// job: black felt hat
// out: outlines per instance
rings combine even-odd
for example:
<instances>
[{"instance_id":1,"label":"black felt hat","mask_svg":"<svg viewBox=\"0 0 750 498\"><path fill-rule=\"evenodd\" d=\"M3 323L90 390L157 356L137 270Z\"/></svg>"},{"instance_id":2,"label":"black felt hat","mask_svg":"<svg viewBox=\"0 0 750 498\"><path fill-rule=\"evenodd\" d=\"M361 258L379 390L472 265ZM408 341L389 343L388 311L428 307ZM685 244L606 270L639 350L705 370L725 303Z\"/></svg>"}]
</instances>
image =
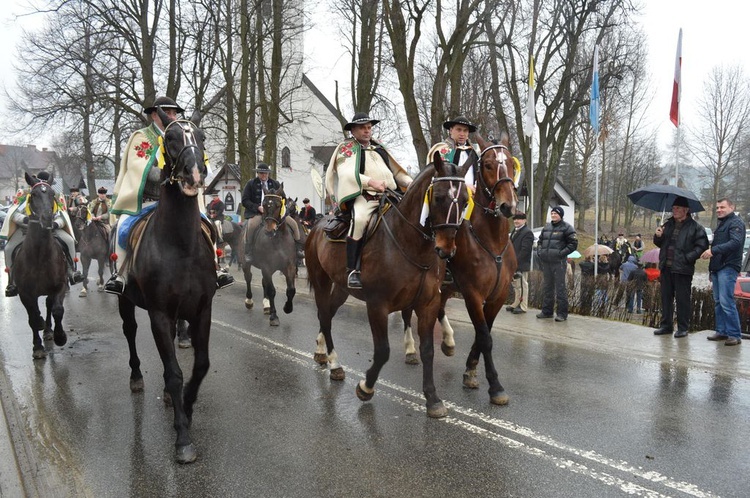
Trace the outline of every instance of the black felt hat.
<instances>
[{"instance_id":1,"label":"black felt hat","mask_svg":"<svg viewBox=\"0 0 750 498\"><path fill-rule=\"evenodd\" d=\"M476 132L477 126L469 121L465 116L459 116L443 123L443 129L449 130L455 125L463 125L468 127L470 133Z\"/></svg>"},{"instance_id":2,"label":"black felt hat","mask_svg":"<svg viewBox=\"0 0 750 498\"><path fill-rule=\"evenodd\" d=\"M258 164L256 168L256 172L265 172L270 173L271 169L269 165L262 162Z\"/></svg>"},{"instance_id":3,"label":"black felt hat","mask_svg":"<svg viewBox=\"0 0 750 498\"><path fill-rule=\"evenodd\" d=\"M162 96L157 98L151 106L144 109L144 114L150 114L155 111L157 107L161 107L163 109L173 109L180 113L184 113L184 109L181 108L174 100L166 96Z\"/></svg>"},{"instance_id":4,"label":"black felt hat","mask_svg":"<svg viewBox=\"0 0 750 498\"><path fill-rule=\"evenodd\" d=\"M356 112L351 121L344 126L344 130L349 131L356 125L360 125L368 123L375 125L381 121L375 119L371 119L367 113L361 112Z\"/></svg>"}]
</instances>

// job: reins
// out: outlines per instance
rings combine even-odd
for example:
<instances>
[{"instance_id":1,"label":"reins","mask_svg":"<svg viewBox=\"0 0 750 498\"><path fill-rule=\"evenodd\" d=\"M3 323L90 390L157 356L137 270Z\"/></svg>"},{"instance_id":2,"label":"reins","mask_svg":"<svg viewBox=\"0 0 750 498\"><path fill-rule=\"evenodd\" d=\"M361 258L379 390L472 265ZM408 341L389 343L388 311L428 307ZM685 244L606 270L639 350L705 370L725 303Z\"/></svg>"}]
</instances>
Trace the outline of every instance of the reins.
<instances>
[{"instance_id":1,"label":"reins","mask_svg":"<svg viewBox=\"0 0 750 498\"><path fill-rule=\"evenodd\" d=\"M513 179L507 175L507 167L506 170L506 176L500 176L500 172L501 164L505 166L505 162L498 160L498 166L496 170L496 180L491 190L485 182L481 170L481 160L485 153L491 151L500 150L500 153L504 155L506 150L509 154L509 150L505 145L499 144L489 146L482 150L479 157L480 159L479 170L479 182L481 182L482 191L485 193L488 198L489 204L486 206L479 204L485 213L491 214L495 217L498 217L499 215L492 206L494 204L493 193L499 184L506 182L510 182L515 187L515 183Z\"/></svg>"},{"instance_id":2,"label":"reins","mask_svg":"<svg viewBox=\"0 0 750 498\"><path fill-rule=\"evenodd\" d=\"M175 174L175 170L174 166L178 164L180 159L185 152L192 149L196 149L199 155L202 155L203 149L199 146L195 137L194 124L187 120L182 119L172 121L165 127L164 134L165 138L168 130L176 123L181 129L183 137L183 145L176 157L173 157L166 146L162 145L164 152L165 158L169 159L170 169L169 177L161 183L164 185L171 184L183 180L182 172Z\"/></svg>"}]
</instances>

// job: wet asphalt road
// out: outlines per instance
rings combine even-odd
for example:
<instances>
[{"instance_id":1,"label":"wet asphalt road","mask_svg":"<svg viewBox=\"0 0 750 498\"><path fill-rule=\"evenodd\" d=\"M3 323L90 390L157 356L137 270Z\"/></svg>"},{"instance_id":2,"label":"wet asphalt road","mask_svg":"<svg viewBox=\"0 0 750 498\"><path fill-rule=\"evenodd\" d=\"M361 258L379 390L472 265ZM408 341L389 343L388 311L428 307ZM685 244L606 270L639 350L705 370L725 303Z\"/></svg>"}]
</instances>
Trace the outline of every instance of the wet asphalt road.
<instances>
[{"instance_id":1,"label":"wet asphalt road","mask_svg":"<svg viewBox=\"0 0 750 498\"><path fill-rule=\"evenodd\" d=\"M363 307L350 299L334 321L334 340L348 378L336 383L312 359L317 326L314 305L304 288L299 290L293 315L280 314L281 326L272 328L258 307L250 312L243 307L244 284L219 291L214 302L210 370L198 396L191 434L200 454L197 462L183 467L173 462L172 410L162 403L162 369L144 312L140 312L138 341L146 392L130 394L127 350L114 297L93 291L87 298L78 298L79 285L66 299L65 325L70 341L62 349L49 343L48 359L33 361L25 311L17 299L0 298L0 350L5 377L1 385L27 492L44 496L206 496L362 497L465 496L507 497L697 496L746 496L750 495L750 363L750 343L721 354L722 368L687 362L670 353L650 357L630 353L627 348L598 348L600 322L573 317L565 324L535 322L532 313L519 317L502 313L494 329L496 364L512 402L504 407L490 406L485 379L477 392L462 388L462 372L472 333L459 300L449 304L457 334L457 356L449 358L437 352L434 372L439 395L448 403L449 417L438 420L426 418L421 390L421 368L404 364L398 315L391 315L391 358L383 370L373 400L364 404L355 397L354 388L370 364L372 344ZM554 338L556 326L585 338L572 343ZM190 375L192 349L177 353L187 379ZM654 341L647 328L637 340Z\"/></svg>"}]
</instances>

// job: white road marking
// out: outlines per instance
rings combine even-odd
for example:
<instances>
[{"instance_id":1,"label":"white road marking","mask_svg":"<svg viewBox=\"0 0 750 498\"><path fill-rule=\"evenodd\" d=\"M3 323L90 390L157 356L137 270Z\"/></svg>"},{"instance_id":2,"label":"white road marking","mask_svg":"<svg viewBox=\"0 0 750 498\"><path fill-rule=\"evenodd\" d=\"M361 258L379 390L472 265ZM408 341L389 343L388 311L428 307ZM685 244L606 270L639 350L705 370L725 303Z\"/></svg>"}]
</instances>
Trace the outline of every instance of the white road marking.
<instances>
[{"instance_id":1,"label":"white road marking","mask_svg":"<svg viewBox=\"0 0 750 498\"><path fill-rule=\"evenodd\" d=\"M540 447L545 446L567 453L613 470L635 476L649 482L670 488L681 493L699 498L710 498L718 496L691 483L677 481L654 471L648 471L632 465L625 461L617 461L590 450L579 449L538 433L529 428L476 411L444 400L445 404L452 412L497 429L497 431L481 427L473 423L451 416L436 420L456 426L477 435L550 462L559 468L583 475L637 496L658 497L668 496L634 483L594 469L569 459L550 454ZM321 368L313 359L312 354L219 320L211 320L214 324L230 329L259 341L258 346L270 353L308 368L319 373L328 375L328 369ZM421 413L425 413L424 397L422 393L379 378L377 386L387 388L395 393L383 389L377 390L379 396L385 396L408 408ZM500 430L505 431L538 443L540 448L501 434ZM365 373L341 364L348 374L364 379Z\"/></svg>"}]
</instances>

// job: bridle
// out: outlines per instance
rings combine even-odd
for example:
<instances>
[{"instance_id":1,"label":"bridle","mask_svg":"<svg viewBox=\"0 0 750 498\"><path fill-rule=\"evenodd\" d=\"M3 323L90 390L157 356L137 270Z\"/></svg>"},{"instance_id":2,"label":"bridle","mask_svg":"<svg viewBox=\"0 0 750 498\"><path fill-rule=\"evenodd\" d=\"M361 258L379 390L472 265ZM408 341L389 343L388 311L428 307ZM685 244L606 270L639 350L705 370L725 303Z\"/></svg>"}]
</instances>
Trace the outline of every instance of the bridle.
<instances>
[{"instance_id":1,"label":"bridle","mask_svg":"<svg viewBox=\"0 0 750 498\"><path fill-rule=\"evenodd\" d=\"M204 151L198 143L195 131L196 125L189 120L177 119L169 123L165 128L163 137L165 139L169 130L174 126L179 126L182 132L182 147L179 151L176 156L172 156L169 150L162 141L163 152L166 159L168 159L171 166L171 170L167 181L172 184L178 181L183 181L184 179L182 171L175 173L175 168L183 154L192 149L195 149L197 156L202 158Z\"/></svg>"},{"instance_id":2,"label":"bridle","mask_svg":"<svg viewBox=\"0 0 750 498\"><path fill-rule=\"evenodd\" d=\"M436 183L443 182L450 182L448 192L450 200L450 204L446 216L444 223L431 223L431 227L434 235L434 230L444 228L459 228L463 220L464 210L459 205L459 200L462 188L466 189L465 180L463 177L451 176L449 177L443 177L433 178L430 185L427 190L426 195L428 202L431 201L433 187Z\"/></svg>"},{"instance_id":3,"label":"bridle","mask_svg":"<svg viewBox=\"0 0 750 498\"><path fill-rule=\"evenodd\" d=\"M508 170L506 164L507 159L506 152L510 154L508 147L499 143L498 145L491 145L487 147L480 153L479 175L479 180L482 190L486 195L490 202L489 206L482 206L485 212L497 217L499 214L494 208L494 197L493 193L498 186L506 182L510 182L515 192L515 181L508 174ZM489 189L484 179L482 172L482 166L481 161L484 155L490 151L494 151L498 165L496 171L496 180L491 189ZM501 167L504 168L504 176L501 176Z\"/></svg>"},{"instance_id":4,"label":"bridle","mask_svg":"<svg viewBox=\"0 0 750 498\"><path fill-rule=\"evenodd\" d=\"M277 223L277 229L273 231L275 232L285 219L288 215L288 210L285 209L285 197L277 194L264 194L264 202L266 198L274 198L278 199L281 206L279 213L279 217L277 218L269 215L265 215L263 219L264 223L269 220Z\"/></svg>"},{"instance_id":5,"label":"bridle","mask_svg":"<svg viewBox=\"0 0 750 498\"><path fill-rule=\"evenodd\" d=\"M41 189L42 193L46 194L48 190L51 190L51 186L47 181L39 180L33 185L32 185L26 201L25 212L29 219L29 224L41 224L41 220L39 214L38 214L32 210L32 197L33 193L37 188ZM58 205L53 196L52 201L52 215L54 216L58 209ZM51 227L45 227L50 229Z\"/></svg>"}]
</instances>

